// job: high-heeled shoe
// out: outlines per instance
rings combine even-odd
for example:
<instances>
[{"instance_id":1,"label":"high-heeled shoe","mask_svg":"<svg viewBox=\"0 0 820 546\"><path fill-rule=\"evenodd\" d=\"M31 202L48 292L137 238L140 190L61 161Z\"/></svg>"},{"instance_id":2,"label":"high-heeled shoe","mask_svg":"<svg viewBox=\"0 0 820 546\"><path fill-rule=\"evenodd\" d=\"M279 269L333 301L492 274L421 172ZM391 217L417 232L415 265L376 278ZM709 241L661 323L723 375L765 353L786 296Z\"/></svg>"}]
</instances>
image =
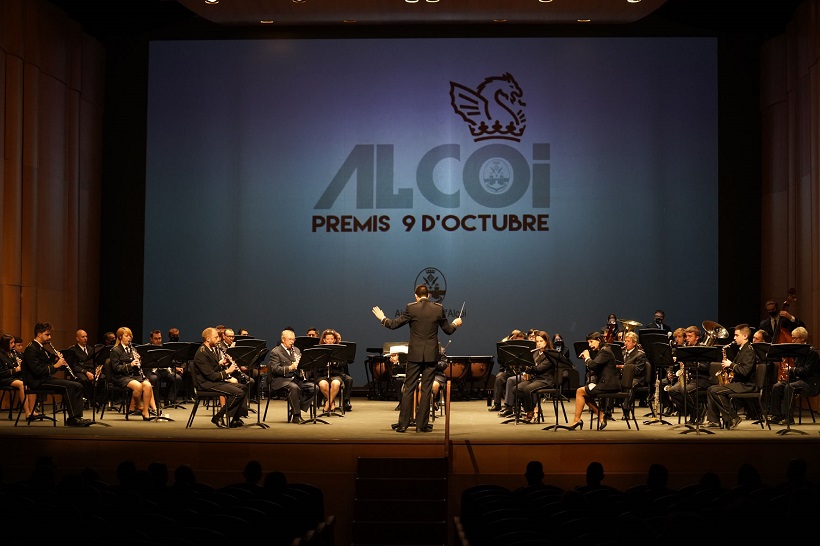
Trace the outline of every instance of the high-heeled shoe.
<instances>
[{"instance_id":1,"label":"high-heeled shoe","mask_svg":"<svg viewBox=\"0 0 820 546\"><path fill-rule=\"evenodd\" d=\"M569 426L569 430L574 430L580 427L582 430L583 428L583 420L580 420L574 424Z\"/></svg>"},{"instance_id":2,"label":"high-heeled shoe","mask_svg":"<svg viewBox=\"0 0 820 546\"><path fill-rule=\"evenodd\" d=\"M606 427L608 423L608 421L605 417L603 420L599 420L598 425L598 429L600 430L604 430Z\"/></svg>"},{"instance_id":3,"label":"high-heeled shoe","mask_svg":"<svg viewBox=\"0 0 820 546\"><path fill-rule=\"evenodd\" d=\"M142 415L143 422L144 421L150 421L152 418L149 416Z\"/></svg>"}]
</instances>

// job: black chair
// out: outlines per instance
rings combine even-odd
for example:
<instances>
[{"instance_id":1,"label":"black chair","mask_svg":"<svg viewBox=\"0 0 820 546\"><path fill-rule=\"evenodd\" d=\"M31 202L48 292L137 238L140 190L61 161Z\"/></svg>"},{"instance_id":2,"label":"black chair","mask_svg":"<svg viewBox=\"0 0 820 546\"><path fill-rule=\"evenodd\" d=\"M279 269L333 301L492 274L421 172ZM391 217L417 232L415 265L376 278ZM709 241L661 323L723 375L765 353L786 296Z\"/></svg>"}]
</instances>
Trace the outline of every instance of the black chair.
<instances>
[{"instance_id":1,"label":"black chair","mask_svg":"<svg viewBox=\"0 0 820 546\"><path fill-rule=\"evenodd\" d=\"M189 374L193 381L193 385L194 403L185 428L190 428L193 424L197 410L201 402L205 402L207 404L211 404L214 410L219 403L219 399L223 395L217 392L199 389L196 384L196 373L194 361L189 361L187 365Z\"/></svg>"},{"instance_id":2,"label":"black chair","mask_svg":"<svg viewBox=\"0 0 820 546\"><path fill-rule=\"evenodd\" d=\"M67 420L67 412L65 406L62 401L58 402L57 397L63 395L63 390L52 388L46 385L42 385L36 388L31 388L27 385L24 386L26 396L35 395L34 409L40 408L39 415L33 416L26 419L28 425L35 421L51 421L56 428L57 420L57 413L61 412L63 416L63 425ZM20 402L14 427L18 425L24 407L23 403ZM49 404L49 396L52 409L51 416L47 415L44 407Z\"/></svg>"},{"instance_id":3,"label":"black chair","mask_svg":"<svg viewBox=\"0 0 820 546\"><path fill-rule=\"evenodd\" d=\"M645 364L645 372L644 383L633 388L633 394L636 400L645 399L651 408L650 398L654 392L654 385L655 381L654 372L654 366L647 360Z\"/></svg>"},{"instance_id":4,"label":"black chair","mask_svg":"<svg viewBox=\"0 0 820 546\"><path fill-rule=\"evenodd\" d=\"M129 407L132 396L131 389L120 387L113 381L113 368L109 359L106 358L103 367L104 382L106 391L106 396L103 402L100 417L103 420L106 410L109 406L113 408L116 407L118 412L124 413L127 421L130 414Z\"/></svg>"},{"instance_id":5,"label":"black chair","mask_svg":"<svg viewBox=\"0 0 820 546\"><path fill-rule=\"evenodd\" d=\"M803 404L804 400L806 403L806 408L808 410L813 423L816 423L815 413L811 405L811 396L807 396L800 387L792 388L795 398L793 404L798 410L798 424L802 424ZM0 396L0 402L2 399Z\"/></svg>"},{"instance_id":6,"label":"black chair","mask_svg":"<svg viewBox=\"0 0 820 546\"><path fill-rule=\"evenodd\" d=\"M2 408L3 402L5 399L7 393L10 394L8 419L10 420L13 419L13 411L15 408L15 404L17 401L18 392L18 388L10 385L2 385L0 388L0 408Z\"/></svg>"},{"instance_id":7,"label":"black chair","mask_svg":"<svg viewBox=\"0 0 820 546\"><path fill-rule=\"evenodd\" d=\"M621 389L617 392L598 394L594 399L597 406L601 407L605 401L611 400L616 401L620 400L622 407L625 420L629 429L631 430L630 417L634 423L637 431L639 428L635 415L634 408L634 394L632 385L635 371L635 364L625 364L622 369L621 382ZM590 415L591 423L597 423L597 427L600 431L600 421L597 420L590 409Z\"/></svg>"},{"instance_id":8,"label":"black chair","mask_svg":"<svg viewBox=\"0 0 820 546\"><path fill-rule=\"evenodd\" d=\"M741 393L733 393L728 395L730 403L734 405L737 400L747 400L756 404L756 409L760 417L758 421L762 429L765 429L764 424L771 430L771 426L763 406L763 402L764 390L766 385L767 365L764 363L757 363L755 370L755 390L751 392Z\"/></svg>"}]
</instances>

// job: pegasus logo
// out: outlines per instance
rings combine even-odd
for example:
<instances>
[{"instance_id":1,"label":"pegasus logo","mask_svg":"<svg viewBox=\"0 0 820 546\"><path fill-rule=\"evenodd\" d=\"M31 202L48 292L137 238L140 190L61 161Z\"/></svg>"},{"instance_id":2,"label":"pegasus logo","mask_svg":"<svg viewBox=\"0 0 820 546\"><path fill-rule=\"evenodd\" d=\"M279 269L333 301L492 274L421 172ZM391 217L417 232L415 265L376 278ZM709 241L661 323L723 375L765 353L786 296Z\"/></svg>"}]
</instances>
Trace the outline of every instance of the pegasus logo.
<instances>
[{"instance_id":1,"label":"pegasus logo","mask_svg":"<svg viewBox=\"0 0 820 546\"><path fill-rule=\"evenodd\" d=\"M523 93L520 87L511 74L506 73L501 76L487 77L475 90L451 81L450 91L451 105L455 111L468 125L475 142L491 139L505 139L519 142L526 128L526 117L522 108L527 105L521 100Z\"/></svg>"}]
</instances>

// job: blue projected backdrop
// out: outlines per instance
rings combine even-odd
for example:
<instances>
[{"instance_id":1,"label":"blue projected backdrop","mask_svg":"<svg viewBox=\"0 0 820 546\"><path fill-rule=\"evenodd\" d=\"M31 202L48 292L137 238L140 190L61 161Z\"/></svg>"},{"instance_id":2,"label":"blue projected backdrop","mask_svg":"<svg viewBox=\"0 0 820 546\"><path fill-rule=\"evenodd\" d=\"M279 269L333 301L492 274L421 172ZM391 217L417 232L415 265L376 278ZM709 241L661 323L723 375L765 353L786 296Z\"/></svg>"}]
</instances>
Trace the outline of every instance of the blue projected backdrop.
<instances>
[{"instance_id":1,"label":"blue projected backdrop","mask_svg":"<svg viewBox=\"0 0 820 546\"><path fill-rule=\"evenodd\" d=\"M199 341L202 328L221 323L247 329L273 346L286 325L302 336L308 327L333 328L358 346L354 383L363 385L365 348L408 339L406 329L389 332L378 324L370 309L379 304L390 317L402 311L417 283L427 282L451 317L464 308L464 325L452 338L449 355L495 355L495 343L513 329L543 328L571 343L602 327L608 314L648 324L656 307L664 309L673 328L715 319L717 311L717 161L716 42L710 38L531 38L523 39L458 39L203 41L156 42L151 44L146 199L144 324L147 330L179 327L184 340Z\"/></svg>"}]
</instances>

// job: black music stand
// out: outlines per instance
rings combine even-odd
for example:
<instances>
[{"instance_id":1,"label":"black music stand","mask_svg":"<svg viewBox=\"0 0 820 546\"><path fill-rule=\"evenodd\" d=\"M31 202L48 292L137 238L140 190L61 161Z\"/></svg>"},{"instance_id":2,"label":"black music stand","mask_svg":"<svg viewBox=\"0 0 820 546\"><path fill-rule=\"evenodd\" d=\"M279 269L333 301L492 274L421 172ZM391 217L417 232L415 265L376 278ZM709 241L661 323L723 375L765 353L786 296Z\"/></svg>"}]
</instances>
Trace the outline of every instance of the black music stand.
<instances>
[{"instance_id":1,"label":"black music stand","mask_svg":"<svg viewBox=\"0 0 820 546\"><path fill-rule=\"evenodd\" d=\"M323 378L327 380L328 384L328 396L330 396L331 385L330 370L330 362L343 363L347 363L355 360L356 344L353 342L342 342L338 344L317 344L313 348L327 348L330 352L326 368L326 374ZM333 416L344 417L344 399L340 407L331 412L323 412L321 416ZM318 381L322 379L317 377L315 380L318 387ZM344 398L344 390L342 392ZM337 410L341 412L337 414Z\"/></svg>"},{"instance_id":2,"label":"black music stand","mask_svg":"<svg viewBox=\"0 0 820 546\"><path fill-rule=\"evenodd\" d=\"M703 361L718 362L723 360L723 349L719 346L685 346L676 348L676 357L679 362L685 362L684 367L697 367L697 363ZM694 426L687 423L683 425L685 429L680 434L686 434L693 431L697 434L701 434L700 420L696 419ZM686 378L682 377L684 381L682 391L684 399L684 413L687 414L686 407L688 396L686 389ZM697 380L695 380L695 394L696 410L699 405L699 393L700 389L697 384ZM705 428L701 431L707 434L714 434L714 432Z\"/></svg>"},{"instance_id":3,"label":"black music stand","mask_svg":"<svg viewBox=\"0 0 820 546\"><path fill-rule=\"evenodd\" d=\"M554 372L553 401L555 425L545 427L541 430L560 430L558 429L570 430L570 426L558 425L558 404L560 403L563 409L563 401L561 393L561 379L563 376L563 371L569 369L574 369L573 365L566 357L556 350L550 349L544 349L544 356L554 364ZM566 412L564 408L565 423L566 421Z\"/></svg>"},{"instance_id":4,"label":"black music stand","mask_svg":"<svg viewBox=\"0 0 820 546\"><path fill-rule=\"evenodd\" d=\"M99 379L103 373L105 362L109 357L112 346L99 344L94 346L92 353L95 367L94 391L96 396L97 385L99 384ZM92 423L96 423L96 404L92 404ZM108 393L104 391L104 395L102 398L102 406L108 402ZM107 382L103 380L103 387L107 390ZM104 424L104 426L111 426L107 424ZM101 370L98 374L97 370ZM112 378L106 378L109 380ZM101 420L100 424L103 424Z\"/></svg>"},{"instance_id":5,"label":"black music stand","mask_svg":"<svg viewBox=\"0 0 820 546\"><path fill-rule=\"evenodd\" d=\"M786 358L797 358L807 356L812 347L806 343L782 343L780 344L771 344L768 350L766 357L766 361L780 361ZM776 431L776 434L783 435L790 433L795 433L803 435L808 434L804 431L790 428L792 409L793 393L789 386L790 380L788 379L783 393L789 400L786 418L786 428Z\"/></svg>"},{"instance_id":6,"label":"black music stand","mask_svg":"<svg viewBox=\"0 0 820 546\"><path fill-rule=\"evenodd\" d=\"M264 346L260 347L258 343L245 346L236 346L227 348L227 354L233 359L237 366L244 365L251 374L247 375L248 379L252 378L252 372L254 368L261 360L260 355L264 358L266 351ZM270 428L267 424L262 422L260 418L261 413L260 408L260 399L257 395L257 407L255 412L257 415L257 422L249 424L245 426L256 426L265 429ZM250 387L250 381L248 381L246 386ZM256 389L259 390L259 384Z\"/></svg>"},{"instance_id":7,"label":"black music stand","mask_svg":"<svg viewBox=\"0 0 820 546\"><path fill-rule=\"evenodd\" d=\"M501 424L505 424L513 422L517 425L520 420L520 406L518 398L518 386L521 380L521 375L526 367L532 367L535 365L533 349L529 345L509 344L505 344L498 346L499 355L504 355L508 365L513 367L516 379L515 386L514 417L501 422Z\"/></svg>"},{"instance_id":8,"label":"black music stand","mask_svg":"<svg viewBox=\"0 0 820 546\"><path fill-rule=\"evenodd\" d=\"M164 368L169 368L173 372L173 362L174 350L151 345L137 346L137 350L142 360L142 368L158 370ZM159 374L157 374L157 388L154 394L154 400L157 407L155 417L150 420L157 422L161 420L166 421L173 421L173 419L163 415L162 397L159 391L160 381ZM173 373L171 374L170 382L174 381Z\"/></svg>"},{"instance_id":9,"label":"black music stand","mask_svg":"<svg viewBox=\"0 0 820 546\"><path fill-rule=\"evenodd\" d=\"M662 342L653 342L642 346L649 362L653 367L656 376L655 389L654 395L660 400L660 393L661 379L669 366L674 366L674 361L672 355L672 349L667 341ZM663 419L663 406L659 402L656 415L654 406L651 413L644 416L646 417L653 416L642 424L649 425L656 423L663 425L672 425L672 423ZM648 339L656 339L653 335Z\"/></svg>"},{"instance_id":10,"label":"black music stand","mask_svg":"<svg viewBox=\"0 0 820 546\"><path fill-rule=\"evenodd\" d=\"M294 341L294 346L300 350L300 352L304 352L307 349L318 345L320 341L318 337L306 336L297 336Z\"/></svg>"},{"instance_id":11,"label":"black music stand","mask_svg":"<svg viewBox=\"0 0 820 546\"><path fill-rule=\"evenodd\" d=\"M332 350L326 345L321 347L315 346L307 348L301 352L301 357L297 368L302 371L308 377L312 376L320 369L327 366ZM304 422L315 424L317 423L330 424L329 422L318 418L317 400L319 395L314 391L312 406L313 409L311 419Z\"/></svg>"},{"instance_id":12,"label":"black music stand","mask_svg":"<svg viewBox=\"0 0 820 546\"><path fill-rule=\"evenodd\" d=\"M179 363L183 369L183 390L185 390L185 379L187 376L192 386L195 379L188 374L188 363L193 360L195 355L202 343L177 341L164 343L161 347L175 351L173 358L172 356L173 367L176 368ZM185 410L185 406L176 403L172 407ZM192 390L187 393L189 397L192 392Z\"/></svg>"}]
</instances>

